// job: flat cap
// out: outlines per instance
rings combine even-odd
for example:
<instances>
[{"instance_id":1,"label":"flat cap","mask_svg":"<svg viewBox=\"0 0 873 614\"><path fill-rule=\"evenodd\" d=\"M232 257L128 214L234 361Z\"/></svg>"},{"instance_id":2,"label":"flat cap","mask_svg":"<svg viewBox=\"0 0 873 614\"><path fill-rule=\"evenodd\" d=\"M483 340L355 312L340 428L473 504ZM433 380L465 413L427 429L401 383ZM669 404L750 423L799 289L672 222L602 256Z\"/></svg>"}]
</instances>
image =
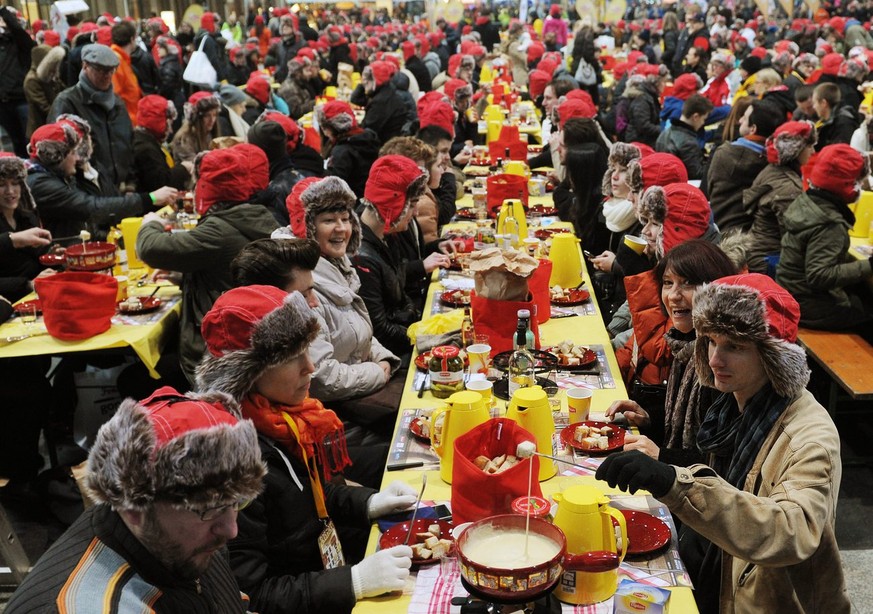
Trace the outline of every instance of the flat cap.
<instances>
[{"instance_id":1,"label":"flat cap","mask_svg":"<svg viewBox=\"0 0 873 614\"><path fill-rule=\"evenodd\" d=\"M118 56L114 53L110 47L100 44L90 44L85 46L82 52L82 61L104 67L110 68L117 67L120 62Z\"/></svg>"}]
</instances>

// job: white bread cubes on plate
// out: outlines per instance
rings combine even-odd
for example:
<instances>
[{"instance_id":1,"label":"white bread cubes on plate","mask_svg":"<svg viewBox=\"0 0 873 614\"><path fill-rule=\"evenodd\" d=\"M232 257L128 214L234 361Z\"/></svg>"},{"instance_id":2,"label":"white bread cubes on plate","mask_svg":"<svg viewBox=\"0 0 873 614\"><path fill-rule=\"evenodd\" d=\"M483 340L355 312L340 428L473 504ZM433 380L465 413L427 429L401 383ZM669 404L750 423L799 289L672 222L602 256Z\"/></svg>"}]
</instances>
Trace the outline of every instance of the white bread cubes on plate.
<instances>
[{"instance_id":1,"label":"white bread cubes on plate","mask_svg":"<svg viewBox=\"0 0 873 614\"><path fill-rule=\"evenodd\" d=\"M615 430L611 427L607 426L597 427L583 424L577 427L574 431L574 441L578 442L585 448L599 450L606 450L609 446L608 438Z\"/></svg>"}]
</instances>

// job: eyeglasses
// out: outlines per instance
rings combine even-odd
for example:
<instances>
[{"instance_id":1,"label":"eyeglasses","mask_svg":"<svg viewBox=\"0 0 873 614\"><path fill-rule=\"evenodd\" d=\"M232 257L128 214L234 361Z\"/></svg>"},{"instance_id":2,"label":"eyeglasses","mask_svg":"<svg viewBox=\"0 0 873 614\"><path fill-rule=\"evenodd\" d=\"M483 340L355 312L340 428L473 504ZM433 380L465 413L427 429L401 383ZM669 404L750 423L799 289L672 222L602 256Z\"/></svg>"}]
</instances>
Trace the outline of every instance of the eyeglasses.
<instances>
[{"instance_id":1,"label":"eyeglasses","mask_svg":"<svg viewBox=\"0 0 873 614\"><path fill-rule=\"evenodd\" d=\"M87 66L102 74L106 75L110 75L115 73L118 67L107 67L101 66L94 64L87 64Z\"/></svg>"},{"instance_id":2,"label":"eyeglasses","mask_svg":"<svg viewBox=\"0 0 873 614\"><path fill-rule=\"evenodd\" d=\"M206 522L215 520L222 516L227 510L239 511L246 508L253 501L249 500L243 500L220 506L202 509L191 507L184 508L198 515L202 521Z\"/></svg>"}]
</instances>

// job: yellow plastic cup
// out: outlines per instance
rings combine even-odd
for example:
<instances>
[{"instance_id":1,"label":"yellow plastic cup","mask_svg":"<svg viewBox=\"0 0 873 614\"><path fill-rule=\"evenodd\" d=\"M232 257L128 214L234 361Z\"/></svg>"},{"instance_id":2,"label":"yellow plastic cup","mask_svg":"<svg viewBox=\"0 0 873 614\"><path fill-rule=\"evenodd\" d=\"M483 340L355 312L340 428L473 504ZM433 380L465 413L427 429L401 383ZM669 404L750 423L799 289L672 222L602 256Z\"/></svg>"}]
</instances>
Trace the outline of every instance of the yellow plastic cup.
<instances>
[{"instance_id":1,"label":"yellow plastic cup","mask_svg":"<svg viewBox=\"0 0 873 614\"><path fill-rule=\"evenodd\" d=\"M569 423L579 422L588 420L589 416L592 396L592 391L585 388L573 388L568 390L566 394L569 418Z\"/></svg>"},{"instance_id":2,"label":"yellow plastic cup","mask_svg":"<svg viewBox=\"0 0 873 614\"><path fill-rule=\"evenodd\" d=\"M138 233L142 223L142 217L135 217L133 218L124 218L121 222L121 230L124 241L128 265L128 269L138 269L146 266L138 257L136 250L136 242Z\"/></svg>"},{"instance_id":3,"label":"yellow plastic cup","mask_svg":"<svg viewBox=\"0 0 873 614\"><path fill-rule=\"evenodd\" d=\"M642 255L645 249L647 243L644 238L631 235L625 235L623 240L625 245L627 246L639 255Z\"/></svg>"}]
</instances>

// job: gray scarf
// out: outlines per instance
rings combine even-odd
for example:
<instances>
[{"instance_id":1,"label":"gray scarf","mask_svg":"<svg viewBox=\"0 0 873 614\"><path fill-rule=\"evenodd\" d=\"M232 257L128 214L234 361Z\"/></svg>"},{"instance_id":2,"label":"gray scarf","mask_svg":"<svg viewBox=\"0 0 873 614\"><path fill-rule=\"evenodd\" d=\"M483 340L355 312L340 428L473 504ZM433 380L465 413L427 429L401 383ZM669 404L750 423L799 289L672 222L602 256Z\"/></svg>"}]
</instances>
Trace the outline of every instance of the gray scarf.
<instances>
[{"instance_id":1,"label":"gray scarf","mask_svg":"<svg viewBox=\"0 0 873 614\"><path fill-rule=\"evenodd\" d=\"M106 91L97 90L90 82L85 75L84 69L79 74L79 85L86 95L86 103L95 104L103 109L108 113L115 105L115 95L112 88Z\"/></svg>"}]
</instances>

